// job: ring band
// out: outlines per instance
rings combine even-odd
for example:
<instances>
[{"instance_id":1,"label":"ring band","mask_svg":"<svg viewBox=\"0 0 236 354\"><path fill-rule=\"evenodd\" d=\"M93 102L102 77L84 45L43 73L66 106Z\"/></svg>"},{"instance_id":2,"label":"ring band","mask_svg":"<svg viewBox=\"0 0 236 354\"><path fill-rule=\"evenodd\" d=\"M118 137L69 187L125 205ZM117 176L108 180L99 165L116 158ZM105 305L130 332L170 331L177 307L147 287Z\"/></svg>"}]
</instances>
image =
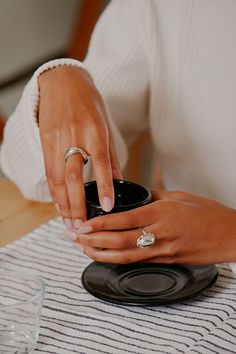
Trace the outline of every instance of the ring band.
<instances>
[{"instance_id":1,"label":"ring band","mask_svg":"<svg viewBox=\"0 0 236 354\"><path fill-rule=\"evenodd\" d=\"M142 232L142 236L141 234L137 239L136 243L137 247L142 248L147 248L151 246L155 243L156 239L156 236L152 233L148 232L143 228L141 228Z\"/></svg>"},{"instance_id":2,"label":"ring band","mask_svg":"<svg viewBox=\"0 0 236 354\"><path fill-rule=\"evenodd\" d=\"M64 161L65 159L65 163L69 157L75 154L79 154L78 153L82 156L84 165L88 162L88 159L89 155L82 149L78 147L69 147L66 151L64 155Z\"/></svg>"}]
</instances>

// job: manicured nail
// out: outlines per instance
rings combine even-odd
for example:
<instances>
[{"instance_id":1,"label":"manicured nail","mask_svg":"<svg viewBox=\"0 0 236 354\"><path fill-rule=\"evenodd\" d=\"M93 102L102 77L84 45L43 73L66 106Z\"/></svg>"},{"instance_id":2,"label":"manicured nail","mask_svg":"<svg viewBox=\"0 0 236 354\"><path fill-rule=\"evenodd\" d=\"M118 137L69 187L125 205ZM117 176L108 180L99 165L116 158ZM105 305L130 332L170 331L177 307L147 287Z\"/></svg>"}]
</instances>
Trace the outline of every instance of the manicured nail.
<instances>
[{"instance_id":1,"label":"manicured nail","mask_svg":"<svg viewBox=\"0 0 236 354\"><path fill-rule=\"evenodd\" d=\"M83 226L76 232L79 234L87 234L91 232L93 231L91 230L93 230L91 226Z\"/></svg>"},{"instance_id":2,"label":"manicured nail","mask_svg":"<svg viewBox=\"0 0 236 354\"><path fill-rule=\"evenodd\" d=\"M75 228L80 228L83 223L84 222L80 219L75 219L73 222L74 229Z\"/></svg>"},{"instance_id":3,"label":"manicured nail","mask_svg":"<svg viewBox=\"0 0 236 354\"><path fill-rule=\"evenodd\" d=\"M56 203L54 204L56 209L59 214L60 212L60 211L58 203Z\"/></svg>"},{"instance_id":4,"label":"manicured nail","mask_svg":"<svg viewBox=\"0 0 236 354\"><path fill-rule=\"evenodd\" d=\"M76 242L75 245L81 252L84 252L84 247L80 244Z\"/></svg>"},{"instance_id":5,"label":"manicured nail","mask_svg":"<svg viewBox=\"0 0 236 354\"><path fill-rule=\"evenodd\" d=\"M112 202L110 198L106 197L104 197L102 201L102 209L107 212L109 212L112 208Z\"/></svg>"},{"instance_id":6,"label":"manicured nail","mask_svg":"<svg viewBox=\"0 0 236 354\"><path fill-rule=\"evenodd\" d=\"M73 225L72 224L72 220L68 218L66 218L65 217L64 222L66 226L69 230L72 229Z\"/></svg>"},{"instance_id":7,"label":"manicured nail","mask_svg":"<svg viewBox=\"0 0 236 354\"><path fill-rule=\"evenodd\" d=\"M69 230L65 232L64 235L65 237L71 240L75 241L77 239L77 235L74 231L70 230Z\"/></svg>"}]
</instances>

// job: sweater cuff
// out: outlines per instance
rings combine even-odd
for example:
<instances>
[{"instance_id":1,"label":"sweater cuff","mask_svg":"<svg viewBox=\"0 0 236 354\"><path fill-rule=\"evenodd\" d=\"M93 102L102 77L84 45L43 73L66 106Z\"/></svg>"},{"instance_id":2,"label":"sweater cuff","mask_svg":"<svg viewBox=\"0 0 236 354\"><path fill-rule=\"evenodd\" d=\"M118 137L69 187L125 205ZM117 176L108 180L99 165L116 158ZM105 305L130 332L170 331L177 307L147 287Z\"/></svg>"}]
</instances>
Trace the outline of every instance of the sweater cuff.
<instances>
[{"instance_id":1,"label":"sweater cuff","mask_svg":"<svg viewBox=\"0 0 236 354\"><path fill-rule=\"evenodd\" d=\"M35 128L38 128L37 116L39 100L40 96L38 82L38 77L44 72L53 68L64 65L68 65L73 66L80 67L85 69L85 67L82 62L81 62L77 60L66 58L62 58L60 59L56 59L45 63L38 68L34 73L25 90L23 94L25 97L27 104L28 111L28 115L31 120L32 116L34 118Z\"/></svg>"},{"instance_id":2,"label":"sweater cuff","mask_svg":"<svg viewBox=\"0 0 236 354\"><path fill-rule=\"evenodd\" d=\"M43 154L40 137L38 124L37 120L38 111L38 107L40 96L38 82L38 78L40 74L48 70L61 65L70 65L79 67L84 68L83 64L77 60L69 59L55 59L57 60L50 61L44 64L37 69L28 83L25 88L20 103L21 109L24 110L20 113L21 119L22 129L24 130L25 138L27 142L27 146L28 150L32 153L32 157L38 167L37 180L38 186L37 193L34 183L32 188L33 192L31 193L23 193L29 199L44 201L50 201L50 197L47 184L46 179L44 168ZM87 182L88 177L91 168L89 162L84 170L84 177ZM19 107L16 111L19 112Z\"/></svg>"}]
</instances>

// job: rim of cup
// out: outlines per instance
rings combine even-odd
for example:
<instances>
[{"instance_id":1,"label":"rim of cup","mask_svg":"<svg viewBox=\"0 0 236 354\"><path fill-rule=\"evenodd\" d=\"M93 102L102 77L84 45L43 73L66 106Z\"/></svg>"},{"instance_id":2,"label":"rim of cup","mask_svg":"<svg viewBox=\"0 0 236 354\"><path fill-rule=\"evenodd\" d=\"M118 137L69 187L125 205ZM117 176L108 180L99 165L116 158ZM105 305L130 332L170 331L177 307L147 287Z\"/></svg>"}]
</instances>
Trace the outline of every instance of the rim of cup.
<instances>
[{"instance_id":1,"label":"rim of cup","mask_svg":"<svg viewBox=\"0 0 236 354\"><path fill-rule=\"evenodd\" d=\"M122 206L116 207L115 205L113 209L125 209L130 207L135 208L136 205L139 206L146 204L147 200L151 200L151 194L150 190L146 187L144 185L133 182L127 180L119 179L113 179L113 182L117 182L122 184L130 184L139 188L142 188L147 194L146 198L140 202L130 204L126 204ZM89 200L88 201L86 197L86 204L87 202L90 206L95 207L98 209L102 209L101 205L93 202L94 201ZM94 180L86 183L85 184L85 190L87 186L96 184L96 181Z\"/></svg>"},{"instance_id":2,"label":"rim of cup","mask_svg":"<svg viewBox=\"0 0 236 354\"><path fill-rule=\"evenodd\" d=\"M34 281L38 283L39 287L35 295L33 295L29 296L29 298L22 300L16 300L16 302L12 304L5 304L7 305L0 304L0 310L1 308L12 307L16 307L22 304L26 304L34 301L38 298L43 297L43 295L45 291L46 285L44 281L40 275L28 273L27 272L9 271L4 271L0 270L0 280L3 275L6 279L6 277L13 278L13 280L16 276L19 280L19 278L23 280Z\"/></svg>"}]
</instances>

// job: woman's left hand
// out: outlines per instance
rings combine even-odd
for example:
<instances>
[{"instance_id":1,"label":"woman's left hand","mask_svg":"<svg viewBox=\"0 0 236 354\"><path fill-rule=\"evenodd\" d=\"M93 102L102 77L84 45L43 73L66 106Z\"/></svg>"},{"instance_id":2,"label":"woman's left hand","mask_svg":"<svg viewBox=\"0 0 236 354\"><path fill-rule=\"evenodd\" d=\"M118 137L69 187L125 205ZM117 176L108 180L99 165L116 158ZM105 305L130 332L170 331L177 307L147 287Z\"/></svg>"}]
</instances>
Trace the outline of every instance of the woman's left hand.
<instances>
[{"instance_id":1,"label":"woman's left hand","mask_svg":"<svg viewBox=\"0 0 236 354\"><path fill-rule=\"evenodd\" d=\"M160 263L206 264L236 261L236 210L232 209L212 200L181 192L163 192L153 192L153 202L145 206L125 212L96 217L85 222L79 230L74 230L77 234L78 246L91 258L97 261L102 262L126 264L136 262L144 261ZM141 227L147 231L154 234L156 238L155 244L147 248L140 248L136 246L137 239L142 233Z\"/></svg>"}]
</instances>

